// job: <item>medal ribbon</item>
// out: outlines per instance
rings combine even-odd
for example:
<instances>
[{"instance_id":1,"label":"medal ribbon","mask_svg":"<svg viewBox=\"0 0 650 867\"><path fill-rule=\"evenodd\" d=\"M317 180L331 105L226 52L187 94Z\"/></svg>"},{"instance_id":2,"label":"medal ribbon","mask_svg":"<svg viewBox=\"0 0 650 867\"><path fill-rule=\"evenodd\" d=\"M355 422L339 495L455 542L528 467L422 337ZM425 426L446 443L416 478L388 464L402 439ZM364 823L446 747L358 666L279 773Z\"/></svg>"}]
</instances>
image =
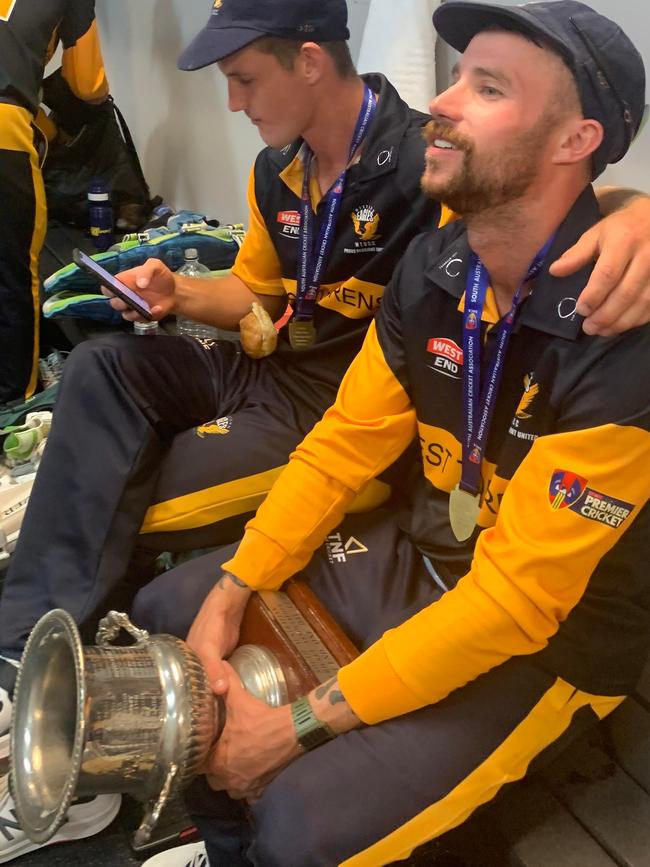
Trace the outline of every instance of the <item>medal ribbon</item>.
<instances>
[{"instance_id":1,"label":"medal ribbon","mask_svg":"<svg viewBox=\"0 0 650 867\"><path fill-rule=\"evenodd\" d=\"M475 254L471 254L467 282L463 320L463 405L465 409L465 429L462 447L462 473L459 488L474 496L480 492L481 467L504 365L506 352L519 306L524 285L539 276L553 239L551 238L537 254L513 297L511 309L502 320L494 352L489 360L485 384L481 385L481 318L490 277L484 265Z\"/></svg>"},{"instance_id":2,"label":"medal ribbon","mask_svg":"<svg viewBox=\"0 0 650 867\"><path fill-rule=\"evenodd\" d=\"M341 207L347 171L346 167L326 195L322 206L325 212L320 230L317 245L314 239L315 216L312 209L310 191L311 170L314 154L305 143L304 175L301 199L301 214L299 240L299 258L298 281L294 320L312 320L321 282L332 248L337 220ZM363 141L374 116L377 105L377 97L366 84L364 94L364 98L353 136L348 161L349 163Z\"/></svg>"}]
</instances>

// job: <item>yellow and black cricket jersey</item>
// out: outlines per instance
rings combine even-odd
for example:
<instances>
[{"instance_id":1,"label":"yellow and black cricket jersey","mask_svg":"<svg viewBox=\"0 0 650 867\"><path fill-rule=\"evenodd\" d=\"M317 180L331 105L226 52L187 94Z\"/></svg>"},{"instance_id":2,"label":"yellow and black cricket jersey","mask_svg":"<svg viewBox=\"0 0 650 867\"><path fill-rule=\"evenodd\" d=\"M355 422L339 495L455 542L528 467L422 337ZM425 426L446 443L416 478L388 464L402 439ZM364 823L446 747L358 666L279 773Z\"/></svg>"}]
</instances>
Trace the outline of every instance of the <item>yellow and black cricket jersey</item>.
<instances>
[{"instance_id":1,"label":"yellow and black cricket jersey","mask_svg":"<svg viewBox=\"0 0 650 867\"><path fill-rule=\"evenodd\" d=\"M421 441L421 461L412 481L404 525L417 547L431 557L452 588L441 600L393 630L340 672L340 683L348 701L363 721L374 722L432 703L513 655L537 653L538 663L582 691L602 695L623 695L633 687L646 658L650 633L650 511L646 505L650 488L650 393L645 376L650 360L650 326L608 339L584 335L574 308L589 271L558 280L543 271L521 308L510 343L483 467L481 524L473 539L460 544L451 533L448 517L448 494L460 479L463 426L462 375L462 312L470 250L463 222L416 238L398 269L362 349L342 383L336 403L296 451L288 467L249 526L241 547L226 567L253 587L276 587L301 567L340 519L354 492L398 455L415 434ZM589 187L579 198L557 233L546 262L552 262L599 218L594 193ZM482 320L483 343L490 348L500 319L490 289Z\"/></svg>"},{"instance_id":2,"label":"yellow and black cricket jersey","mask_svg":"<svg viewBox=\"0 0 650 867\"><path fill-rule=\"evenodd\" d=\"M413 236L441 224L441 206L428 200L419 190L424 164L423 126L429 117L408 107L385 77L375 74L363 77L379 96L378 109L366 138L360 160L349 168L333 247L314 316L318 342L312 348L298 352L292 351L283 328L275 362L289 367L303 395L307 379L336 386L359 349L371 318L378 311L384 288ZM302 140L280 150L265 148L257 158L249 183L249 230L233 270L256 294L288 295L291 302L295 297L298 264L299 212L304 174ZM313 178L311 193L316 214L322 194Z\"/></svg>"},{"instance_id":3,"label":"yellow and black cricket jersey","mask_svg":"<svg viewBox=\"0 0 650 867\"><path fill-rule=\"evenodd\" d=\"M108 93L97 33L94 0L0 0L0 101L13 103L35 113L40 102L40 92L44 68L59 39L63 45L62 67L64 76L77 96L83 99L100 99Z\"/></svg>"}]
</instances>

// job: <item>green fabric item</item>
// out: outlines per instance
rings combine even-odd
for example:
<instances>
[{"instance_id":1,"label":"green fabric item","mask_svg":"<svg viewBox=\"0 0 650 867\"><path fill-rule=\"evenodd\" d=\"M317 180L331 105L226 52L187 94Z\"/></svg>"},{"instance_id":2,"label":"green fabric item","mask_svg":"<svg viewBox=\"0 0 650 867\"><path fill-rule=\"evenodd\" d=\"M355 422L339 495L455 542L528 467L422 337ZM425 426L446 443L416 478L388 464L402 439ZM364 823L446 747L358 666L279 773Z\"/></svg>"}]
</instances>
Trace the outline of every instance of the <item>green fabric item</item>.
<instances>
[{"instance_id":1,"label":"green fabric item","mask_svg":"<svg viewBox=\"0 0 650 867\"><path fill-rule=\"evenodd\" d=\"M54 405L58 391L59 383L55 384L33 396L26 401L16 401L0 406L0 429L5 429L8 427L21 425L24 421L28 413L39 410L51 410Z\"/></svg>"}]
</instances>

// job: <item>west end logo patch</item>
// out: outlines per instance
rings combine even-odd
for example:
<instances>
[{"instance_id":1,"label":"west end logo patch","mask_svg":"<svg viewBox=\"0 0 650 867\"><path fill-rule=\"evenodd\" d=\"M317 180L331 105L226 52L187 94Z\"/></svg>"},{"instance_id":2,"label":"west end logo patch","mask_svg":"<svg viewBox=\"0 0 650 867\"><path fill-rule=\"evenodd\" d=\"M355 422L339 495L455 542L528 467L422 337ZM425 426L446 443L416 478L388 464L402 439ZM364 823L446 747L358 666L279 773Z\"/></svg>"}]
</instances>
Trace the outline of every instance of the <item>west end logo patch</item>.
<instances>
[{"instance_id":1,"label":"west end logo patch","mask_svg":"<svg viewBox=\"0 0 650 867\"><path fill-rule=\"evenodd\" d=\"M294 239L298 239L300 231L300 225L301 219L299 211L286 210L278 212L277 217L277 221L281 226L281 234Z\"/></svg>"},{"instance_id":2,"label":"west end logo patch","mask_svg":"<svg viewBox=\"0 0 650 867\"><path fill-rule=\"evenodd\" d=\"M635 506L590 488L586 479L572 472L558 469L553 472L549 488L549 498L552 509L557 510L567 508L583 517L614 528L619 528L634 510Z\"/></svg>"},{"instance_id":3,"label":"west end logo patch","mask_svg":"<svg viewBox=\"0 0 650 867\"><path fill-rule=\"evenodd\" d=\"M428 366L433 370L454 379L460 379L460 369L463 364L463 349L454 341L447 338L431 338L427 344L427 352L433 355L436 359Z\"/></svg>"}]
</instances>

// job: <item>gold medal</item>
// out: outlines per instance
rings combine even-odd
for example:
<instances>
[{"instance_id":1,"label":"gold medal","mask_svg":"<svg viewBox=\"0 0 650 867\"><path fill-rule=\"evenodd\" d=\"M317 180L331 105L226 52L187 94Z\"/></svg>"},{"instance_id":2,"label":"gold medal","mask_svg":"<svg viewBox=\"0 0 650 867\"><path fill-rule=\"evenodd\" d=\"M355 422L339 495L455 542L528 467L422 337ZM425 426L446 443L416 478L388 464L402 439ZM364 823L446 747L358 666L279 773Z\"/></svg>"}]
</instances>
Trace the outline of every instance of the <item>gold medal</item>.
<instances>
[{"instance_id":1,"label":"gold medal","mask_svg":"<svg viewBox=\"0 0 650 867\"><path fill-rule=\"evenodd\" d=\"M455 537L460 542L465 541L471 537L475 529L480 511L480 494L473 495L457 486L450 492L449 503L449 512L450 524Z\"/></svg>"},{"instance_id":2,"label":"gold medal","mask_svg":"<svg viewBox=\"0 0 650 867\"><path fill-rule=\"evenodd\" d=\"M288 329L289 339L292 349L297 350L302 350L311 347L316 341L316 331L312 319L308 320L294 320L289 324Z\"/></svg>"}]
</instances>

